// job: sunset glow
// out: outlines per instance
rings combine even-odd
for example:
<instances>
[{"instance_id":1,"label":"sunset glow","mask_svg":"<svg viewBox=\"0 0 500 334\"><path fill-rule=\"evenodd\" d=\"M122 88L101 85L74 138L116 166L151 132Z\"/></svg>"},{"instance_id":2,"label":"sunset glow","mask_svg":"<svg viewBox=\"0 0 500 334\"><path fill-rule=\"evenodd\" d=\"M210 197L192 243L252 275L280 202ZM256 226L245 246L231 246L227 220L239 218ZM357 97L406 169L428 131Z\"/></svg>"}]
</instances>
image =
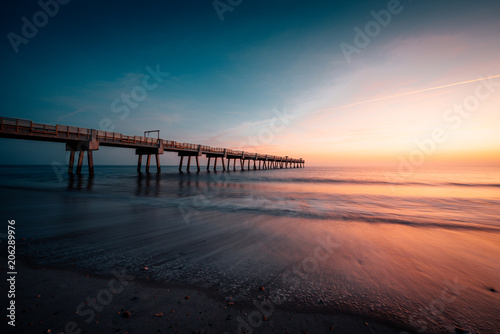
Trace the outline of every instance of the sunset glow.
<instances>
[{"instance_id":1,"label":"sunset glow","mask_svg":"<svg viewBox=\"0 0 500 334\"><path fill-rule=\"evenodd\" d=\"M171 140L280 155L301 156L311 165L399 167L401 159L409 159L414 150L421 150L426 156L419 169L438 165L499 166L500 158L500 67L497 18L489 5L478 5L473 11L455 2L443 2L433 5L435 12L420 23L420 13L428 10L423 3L401 1L395 8L387 26L380 25L379 34L360 36L366 25L375 29L375 16L389 10L388 3L365 4L356 9L346 7L350 20L338 21L333 4L331 12L306 7L300 26L285 15L266 30L245 30L253 24L239 18L243 11L234 11L221 26L217 16L207 18L200 11L198 19L209 20L203 32L175 35L148 28L151 22L143 21L137 32L147 29L148 36L170 42L149 44L141 39L133 40L133 51L129 41L119 40L95 51L93 68L80 64L80 45L75 45L62 57L56 57L49 49L50 42L41 34L32 44L20 45L19 61L4 65L3 72L11 75L31 66L41 61L46 65L34 74L25 74L22 80L12 79L2 91L9 92L5 104L14 116L44 123L66 124L136 135L146 130L159 129L162 137ZM136 101L130 96L156 68L164 75L152 90L145 90L147 96ZM135 157L110 153L109 157L98 157L97 163L133 163ZM436 130L442 131L442 140L422 150L417 143L426 143ZM55 154L39 157L47 163L65 158ZM172 12L166 11L180 28L190 26L189 21L178 21ZM165 155L163 164L176 164L176 158ZM456 17L437 14L453 7ZM203 49L204 60L200 61L191 54ZM23 156L12 156L11 161L29 163ZM26 80L32 88L28 97L23 93ZM345 54L345 45L350 45L358 51ZM66 6L66 11L78 11L78 5ZM94 28L107 32L109 25ZM260 10L247 4L247 11ZM30 58L33 53L39 54L37 61ZM284 121L278 118L283 114L288 115ZM285 26L293 36L283 32ZM200 36L210 36L199 41Z\"/></svg>"},{"instance_id":2,"label":"sunset glow","mask_svg":"<svg viewBox=\"0 0 500 334\"><path fill-rule=\"evenodd\" d=\"M11 333L349 333L359 334L446 333L500 333L500 0L309 0L218 0L196 1L166 0L15 0L0 4L1 53L0 188L4 284L4 315Z\"/></svg>"}]
</instances>

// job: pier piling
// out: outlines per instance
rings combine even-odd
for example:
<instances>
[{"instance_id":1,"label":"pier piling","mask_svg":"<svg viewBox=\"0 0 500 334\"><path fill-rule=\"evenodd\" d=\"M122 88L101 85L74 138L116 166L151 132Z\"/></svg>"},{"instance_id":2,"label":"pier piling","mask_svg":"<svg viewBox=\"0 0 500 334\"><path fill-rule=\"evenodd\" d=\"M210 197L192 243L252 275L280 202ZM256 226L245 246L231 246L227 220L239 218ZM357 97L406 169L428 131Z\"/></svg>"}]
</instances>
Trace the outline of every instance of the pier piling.
<instances>
[{"instance_id":1,"label":"pier piling","mask_svg":"<svg viewBox=\"0 0 500 334\"><path fill-rule=\"evenodd\" d=\"M81 174L82 167L83 163L84 151L79 151L79 155L77 165L76 174L79 175Z\"/></svg>"},{"instance_id":2,"label":"pier piling","mask_svg":"<svg viewBox=\"0 0 500 334\"><path fill-rule=\"evenodd\" d=\"M75 151L71 149L70 154L68 168L68 174L73 174L74 161L75 155Z\"/></svg>"}]
</instances>

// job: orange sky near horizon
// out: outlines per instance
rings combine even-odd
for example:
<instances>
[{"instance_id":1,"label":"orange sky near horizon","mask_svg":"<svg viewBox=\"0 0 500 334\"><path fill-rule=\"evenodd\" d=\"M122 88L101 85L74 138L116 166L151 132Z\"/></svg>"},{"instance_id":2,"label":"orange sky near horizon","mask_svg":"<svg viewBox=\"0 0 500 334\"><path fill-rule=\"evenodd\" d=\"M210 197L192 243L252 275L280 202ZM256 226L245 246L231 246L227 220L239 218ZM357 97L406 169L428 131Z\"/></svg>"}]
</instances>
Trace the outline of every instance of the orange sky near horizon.
<instances>
[{"instance_id":1,"label":"orange sky near horizon","mask_svg":"<svg viewBox=\"0 0 500 334\"><path fill-rule=\"evenodd\" d=\"M241 146L241 149L275 152L285 154L293 151L294 156L304 158L309 166L364 166L397 167L403 159L417 167L450 166L500 166L500 74L486 79L473 79L454 81L439 80L439 85L422 86L415 90L397 90L394 94L377 95L348 104L343 104L325 107L301 114L295 113L296 116L284 130L274 134L273 139L269 144Z\"/></svg>"}]
</instances>

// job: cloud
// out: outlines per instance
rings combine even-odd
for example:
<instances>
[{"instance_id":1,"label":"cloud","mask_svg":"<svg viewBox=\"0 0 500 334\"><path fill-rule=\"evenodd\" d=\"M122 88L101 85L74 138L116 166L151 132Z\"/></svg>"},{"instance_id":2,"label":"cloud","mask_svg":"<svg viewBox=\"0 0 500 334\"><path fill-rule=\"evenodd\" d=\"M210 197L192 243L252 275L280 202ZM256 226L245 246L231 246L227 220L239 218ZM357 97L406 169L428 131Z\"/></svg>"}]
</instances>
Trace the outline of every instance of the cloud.
<instances>
[{"instance_id":1,"label":"cloud","mask_svg":"<svg viewBox=\"0 0 500 334\"><path fill-rule=\"evenodd\" d=\"M55 120L55 123L58 123L64 119L68 118L80 113L84 112L93 108L92 106L88 106L81 108L68 114L64 115L60 117Z\"/></svg>"}]
</instances>

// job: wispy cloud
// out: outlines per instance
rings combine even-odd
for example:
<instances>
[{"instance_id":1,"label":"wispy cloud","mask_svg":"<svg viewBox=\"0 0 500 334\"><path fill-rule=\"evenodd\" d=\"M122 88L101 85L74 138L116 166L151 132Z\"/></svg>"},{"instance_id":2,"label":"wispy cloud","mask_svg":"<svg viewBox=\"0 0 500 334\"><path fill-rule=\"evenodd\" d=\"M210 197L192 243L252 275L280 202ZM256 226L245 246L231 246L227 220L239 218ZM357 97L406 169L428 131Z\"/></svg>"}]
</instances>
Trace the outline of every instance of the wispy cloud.
<instances>
[{"instance_id":1,"label":"wispy cloud","mask_svg":"<svg viewBox=\"0 0 500 334\"><path fill-rule=\"evenodd\" d=\"M490 76L470 80L452 83L444 85L426 88L421 89L407 92L370 99L337 106L315 111L310 114L314 114L334 111L334 110L338 109L351 107L364 104L367 104L379 101L391 99L404 96L417 94L425 92L447 88L457 86L473 83L484 80L489 79L496 78L500 77L500 74L496 75Z\"/></svg>"},{"instance_id":2,"label":"wispy cloud","mask_svg":"<svg viewBox=\"0 0 500 334\"><path fill-rule=\"evenodd\" d=\"M72 112L67 114L60 117L55 120L55 123L58 123L67 118L69 118L77 114L82 113L89 110L93 108L92 106L87 106L82 108L81 108Z\"/></svg>"}]
</instances>

